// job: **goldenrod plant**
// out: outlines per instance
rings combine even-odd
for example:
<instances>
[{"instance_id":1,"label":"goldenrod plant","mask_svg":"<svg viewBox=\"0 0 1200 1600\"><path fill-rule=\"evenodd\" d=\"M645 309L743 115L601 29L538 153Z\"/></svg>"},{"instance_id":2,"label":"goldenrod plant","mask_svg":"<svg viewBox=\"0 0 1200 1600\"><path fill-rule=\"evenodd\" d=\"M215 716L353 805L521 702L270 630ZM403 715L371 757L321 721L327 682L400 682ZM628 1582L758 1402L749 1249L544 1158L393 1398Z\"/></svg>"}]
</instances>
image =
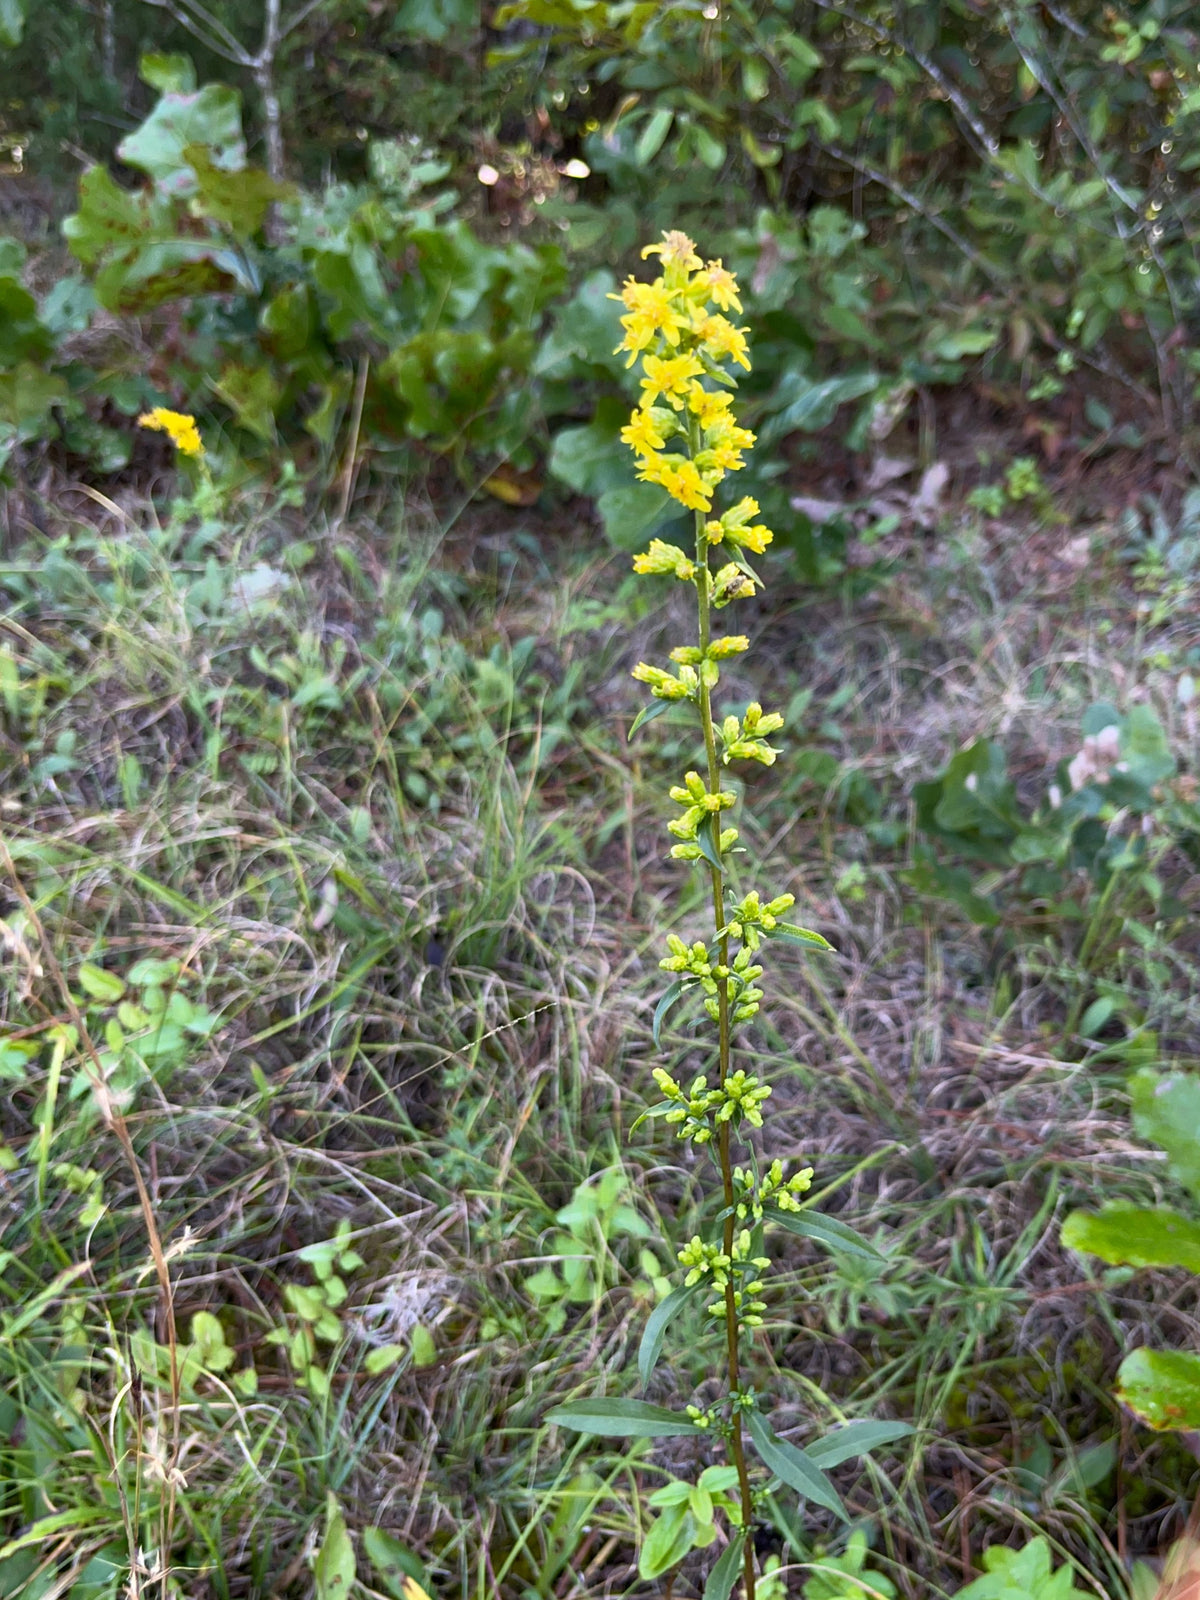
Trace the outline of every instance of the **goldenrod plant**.
<instances>
[{"instance_id":1,"label":"goldenrod plant","mask_svg":"<svg viewBox=\"0 0 1200 1600\"><path fill-rule=\"evenodd\" d=\"M674 1126L677 1137L709 1152L720 1176L721 1206L712 1237L695 1236L677 1252L684 1279L651 1313L641 1344L638 1369L644 1387L654 1370L669 1320L693 1294L705 1296L705 1312L722 1335L726 1391L717 1401L676 1411L638 1400L603 1398L565 1403L549 1419L581 1432L618 1437L717 1436L726 1448L732 1492L714 1496L703 1476L689 1496L673 1495L642 1549L641 1576L652 1580L699 1546L726 1539L705 1586L705 1600L726 1600L741 1573L746 1600L756 1597L755 1523L775 1489L786 1484L806 1500L844 1518L842 1502L827 1474L831 1466L909 1432L903 1423L850 1422L804 1449L777 1436L762 1398L746 1379L748 1344L763 1323L766 1283L772 1264L763 1244L767 1222L845 1250L874 1254L845 1223L806 1210L812 1167L786 1171L781 1159L762 1160L746 1136L762 1128L770 1089L753 1070L734 1065L735 1032L754 1018L764 997L758 958L765 941L785 937L819 951L831 948L822 936L785 920L794 895L751 890L737 898L730 888L730 864L739 836L730 816L739 799L724 777L734 763L774 764L778 753L768 740L783 727L783 717L752 702L741 715L714 716L713 701L723 662L748 650L747 635L713 632L713 614L762 587L747 557L763 553L772 539L754 499L744 496L718 515L713 498L728 475L739 470L755 436L736 420L730 365L750 370L746 333L724 314L742 310L736 278L717 260L703 262L684 233L669 232L642 253L660 256L661 274L650 284L630 277L621 293L624 352L641 365L641 398L621 436L637 456L639 478L660 486L695 518L693 550L656 538L633 562L637 573L670 577L695 589L697 637L670 651L671 668L639 663L632 675L649 687L654 702L636 718L632 732L672 705L691 708L703 742L703 760L668 791L679 812L668 823L672 856L707 873L711 890L711 932L691 943L671 933L661 967L674 978L658 1004L653 1026L656 1045L667 1010L687 994L699 995L715 1029L712 1066L684 1085L660 1066L652 1074L662 1098L644 1113ZM713 1508L723 1511L728 1527L716 1527Z\"/></svg>"}]
</instances>

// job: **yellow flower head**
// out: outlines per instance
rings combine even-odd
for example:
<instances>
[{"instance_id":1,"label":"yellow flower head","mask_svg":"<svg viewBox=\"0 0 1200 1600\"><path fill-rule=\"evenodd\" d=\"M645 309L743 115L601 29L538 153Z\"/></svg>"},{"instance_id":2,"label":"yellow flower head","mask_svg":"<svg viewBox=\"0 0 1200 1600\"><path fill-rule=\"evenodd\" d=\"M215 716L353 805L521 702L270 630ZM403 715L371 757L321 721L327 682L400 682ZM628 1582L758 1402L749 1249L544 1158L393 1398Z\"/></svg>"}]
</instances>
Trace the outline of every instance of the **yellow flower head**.
<instances>
[{"instance_id":1,"label":"yellow flower head","mask_svg":"<svg viewBox=\"0 0 1200 1600\"><path fill-rule=\"evenodd\" d=\"M671 496L688 509L707 511L711 508L712 487L705 483L696 464L688 458L680 456L649 456L642 461L638 476L645 481L657 484L666 490Z\"/></svg>"},{"instance_id":2,"label":"yellow flower head","mask_svg":"<svg viewBox=\"0 0 1200 1600\"><path fill-rule=\"evenodd\" d=\"M704 372L703 363L691 352L672 357L662 358L650 355L644 358L641 384L643 392L643 406L650 405L660 395L664 395L675 410L681 409L685 398L689 396L691 380Z\"/></svg>"},{"instance_id":3,"label":"yellow flower head","mask_svg":"<svg viewBox=\"0 0 1200 1600\"><path fill-rule=\"evenodd\" d=\"M696 252L694 242L680 230L665 231L661 242L648 245L641 252L642 258L646 259L655 254L659 255L664 266L672 265L681 266L689 272L699 270L703 264Z\"/></svg>"},{"instance_id":4,"label":"yellow flower head","mask_svg":"<svg viewBox=\"0 0 1200 1600\"><path fill-rule=\"evenodd\" d=\"M621 430L620 439L639 455L648 455L663 448L665 441L652 411L647 406L635 410L632 414L629 423Z\"/></svg>"},{"instance_id":5,"label":"yellow flower head","mask_svg":"<svg viewBox=\"0 0 1200 1600\"><path fill-rule=\"evenodd\" d=\"M670 346L678 346L680 333L687 327L687 320L676 307L673 294L661 280L650 283L644 283L630 277L627 281L620 296L609 296L621 300L630 312L620 320L627 334L617 349L630 351L628 366L632 366L639 353L651 345L660 335Z\"/></svg>"},{"instance_id":6,"label":"yellow flower head","mask_svg":"<svg viewBox=\"0 0 1200 1600\"><path fill-rule=\"evenodd\" d=\"M709 315L704 317L696 331L701 340L705 354L715 361L731 358L746 370L750 369L745 334L721 315Z\"/></svg>"},{"instance_id":7,"label":"yellow flower head","mask_svg":"<svg viewBox=\"0 0 1200 1600\"><path fill-rule=\"evenodd\" d=\"M138 417L138 425L148 430L166 432L178 452L189 457L201 457L204 453L204 448L194 416L180 413L161 407L157 407Z\"/></svg>"},{"instance_id":8,"label":"yellow flower head","mask_svg":"<svg viewBox=\"0 0 1200 1600\"><path fill-rule=\"evenodd\" d=\"M724 268L720 260L709 260L698 281L706 286L710 298L722 311L735 310L740 313L743 308L740 300L737 282L733 274Z\"/></svg>"}]
</instances>

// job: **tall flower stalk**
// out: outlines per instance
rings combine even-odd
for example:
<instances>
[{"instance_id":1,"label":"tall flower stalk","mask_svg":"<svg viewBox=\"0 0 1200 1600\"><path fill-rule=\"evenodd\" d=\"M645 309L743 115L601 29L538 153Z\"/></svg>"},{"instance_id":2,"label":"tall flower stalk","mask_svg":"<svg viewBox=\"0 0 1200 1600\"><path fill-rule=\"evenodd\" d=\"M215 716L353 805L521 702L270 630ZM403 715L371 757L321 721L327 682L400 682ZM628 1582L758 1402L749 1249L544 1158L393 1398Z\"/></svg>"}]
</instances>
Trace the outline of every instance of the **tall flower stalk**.
<instances>
[{"instance_id":1,"label":"tall flower stalk","mask_svg":"<svg viewBox=\"0 0 1200 1600\"><path fill-rule=\"evenodd\" d=\"M761 587L747 557L762 553L773 539L753 498L743 496L718 514L713 501L728 475L741 469L755 436L735 419L731 366L750 369L746 334L725 313L742 311L736 278L717 260L702 261L687 236L671 231L642 254L660 256L661 273L652 283L630 278L621 290L623 349L641 368L641 397L620 437L636 454L639 478L660 486L695 518L693 550L656 538L633 561L637 573L666 576L694 588L696 639L670 650L670 667L639 663L633 676L648 686L655 702L640 713L632 731L673 704L691 708L699 724L704 760L668 791L679 812L668 821L672 856L706 872L711 893L711 931L691 944L672 933L661 966L674 978L654 1016L655 1043L666 1011L686 994L699 995L715 1028L714 1065L684 1086L661 1066L652 1073L662 1098L643 1114L674 1126L677 1137L708 1150L719 1172L721 1207L710 1239L696 1235L677 1253L685 1279L650 1315L637 1361L643 1385L653 1373L668 1322L691 1294L702 1295L725 1350L725 1392L710 1405L679 1412L638 1400L598 1398L568 1402L550 1411L548 1420L586 1432L610 1436L717 1435L724 1441L730 1468L706 1469L693 1491L673 1483L651 1498L672 1520L641 1575L647 1578L718 1537L715 1505L730 1524L725 1549L709 1574L704 1600L727 1600L741 1569L746 1600L755 1598L754 1524L773 1487L784 1483L812 1504L846 1515L826 1467L909 1432L903 1423L851 1422L808 1451L777 1436L745 1374L749 1339L764 1320L766 1276L772 1264L762 1244L768 1221L807 1238L872 1257L876 1253L839 1219L810 1213L800 1198L811 1185L811 1167L787 1174L778 1158L763 1166L747 1136L762 1126L771 1088L733 1061L737 1030L756 1016L763 997L757 958L765 939L780 937L828 950L822 936L782 920L795 901L790 893L736 895L730 884L731 855L740 847L730 815L739 797L723 785L726 769L741 761L771 766L778 755L768 739L784 725L782 717L752 702L742 714L713 715L723 663L749 649L746 635L714 633L714 614Z\"/></svg>"},{"instance_id":2,"label":"tall flower stalk","mask_svg":"<svg viewBox=\"0 0 1200 1600\"><path fill-rule=\"evenodd\" d=\"M727 863L739 834L721 823L737 796L722 784L722 770L736 760L773 764L777 751L766 740L783 726L783 718L751 703L744 716L714 720L712 701L723 661L748 649L746 635L712 636L713 612L754 593L759 582L745 555L763 553L773 533L755 520L759 504L746 496L719 517L712 516L714 493L729 473L739 471L756 436L735 421L727 361L749 370L746 334L722 313L742 310L736 279L717 261L702 262L687 236L673 231L642 253L661 257L662 273L652 284L630 278L622 289L624 348L642 366L641 400L620 437L636 452L639 478L659 486L695 516L695 556L658 539L633 561L635 572L668 575L695 586L698 641L671 650L675 673L640 662L634 673L659 701L691 703L698 713L705 754L705 773L691 771L669 793L683 812L669 823L674 858L705 863L711 886L713 942L688 945L673 934L662 967L677 976L679 992L698 984L717 1031L717 1084L701 1075L685 1090L661 1067L653 1073L679 1137L715 1147L723 1192L723 1231L719 1249L696 1237L681 1254L689 1285L708 1279L717 1293L707 1311L724 1322L729 1408L721 1421L737 1473L742 1529L752 1529L755 1503L743 1437L741 1340L762 1321L761 1274L769 1264L743 1223L750 1208L761 1214L754 1177L733 1163L732 1140L744 1125L762 1127L761 1105L772 1092L753 1075L732 1068L732 1029L755 1016L762 998L754 952L795 898L786 892L763 903L753 891L734 908L727 907ZM793 1204L812 1179L807 1168L784 1182L781 1169L769 1175L774 1197ZM744 1539L744 1581L747 1600L755 1600L754 1542ZM729 557L714 572L713 555Z\"/></svg>"}]
</instances>

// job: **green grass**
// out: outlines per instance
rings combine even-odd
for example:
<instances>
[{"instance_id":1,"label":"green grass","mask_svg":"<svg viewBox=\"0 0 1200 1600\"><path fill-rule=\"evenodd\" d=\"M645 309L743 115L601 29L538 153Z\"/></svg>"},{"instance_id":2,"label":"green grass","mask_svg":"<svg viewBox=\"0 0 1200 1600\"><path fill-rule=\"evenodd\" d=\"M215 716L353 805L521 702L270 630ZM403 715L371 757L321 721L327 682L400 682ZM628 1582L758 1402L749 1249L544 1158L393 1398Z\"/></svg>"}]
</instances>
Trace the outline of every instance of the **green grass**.
<instances>
[{"instance_id":1,"label":"green grass","mask_svg":"<svg viewBox=\"0 0 1200 1600\"><path fill-rule=\"evenodd\" d=\"M143 504L105 522L61 511L0 570L0 765L6 850L0 1188L0 1592L26 1600L176 1594L195 1600L280 1600L310 1594L331 1491L345 1512L365 1593L396 1593L368 1561L363 1530L382 1526L423 1561L431 1595L561 1599L631 1592L649 1492L695 1458L686 1439L646 1445L630 1460L546 1427L543 1412L572 1394L628 1392L654 1274L710 1212L690 1154L650 1122L629 1137L655 1062L685 1070L698 1057L683 1015L656 1053L650 1036L662 933L696 918L701 895L658 850L659 789L690 746L666 721L629 747L630 667L662 627L603 553L545 521L470 511L449 528L391 505L328 537L287 506L245 503L223 523L171 531ZM1039 794L1092 699L1146 691L1165 714L1182 763L1195 767L1195 729L1172 698L1188 644L1186 619L1148 625L1112 556L1066 583L1026 579L967 522L865 599L791 592L757 619L765 681L731 676L729 696L797 707L784 757L750 805L756 847L837 956L779 956L781 995L754 1038L774 1086L779 1153L812 1158L825 1204L875 1235L883 1268L795 1249L756 1356L797 1440L820 1422L879 1412L915 1423L913 1443L837 1473L875 1548L870 1563L910 1599L956 1593L986 1545L1042 1530L1097 1595L1127 1595L1129 1562L1178 1533L1197 1483L1192 1456L1123 1422L1107 1392L1122 1349L1156 1326L1181 1345L1196 1338L1195 1289L1163 1274L1110 1274L1101 1293L1057 1241L1068 1205L1160 1188L1153 1159L1131 1140L1120 1088L1130 1029L1081 1050L1065 1022L1097 974L1080 973L1080 932L1016 911L1000 930L979 930L904 884L915 838L907 792L980 732L1004 739L1020 784ZM1103 945L1096 959L1168 1051L1185 1058L1196 1029L1194 938ZM705 1395L713 1355L685 1320L673 1330L650 1397L682 1403ZM605 1171L646 1227L587 1224L573 1244L555 1214ZM837 1526L790 1503L777 1549L793 1594L820 1548L840 1549ZM96 1093L99 1074L124 1120L171 1274L173 1313L160 1295L133 1169ZM319 1299L313 1250L342 1228L345 1298ZM216 1315L230 1360L195 1339L194 1315ZM705 1566L693 1557L674 1593L697 1594Z\"/></svg>"}]
</instances>

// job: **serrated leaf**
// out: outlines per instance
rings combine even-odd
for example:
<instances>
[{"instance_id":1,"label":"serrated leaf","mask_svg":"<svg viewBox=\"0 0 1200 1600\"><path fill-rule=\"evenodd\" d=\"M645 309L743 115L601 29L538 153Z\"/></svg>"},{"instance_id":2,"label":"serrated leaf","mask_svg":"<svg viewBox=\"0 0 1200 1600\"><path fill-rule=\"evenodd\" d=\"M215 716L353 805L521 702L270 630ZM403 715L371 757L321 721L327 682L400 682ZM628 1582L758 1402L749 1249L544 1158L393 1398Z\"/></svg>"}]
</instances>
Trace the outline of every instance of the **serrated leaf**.
<instances>
[{"instance_id":1,"label":"serrated leaf","mask_svg":"<svg viewBox=\"0 0 1200 1600\"><path fill-rule=\"evenodd\" d=\"M820 934L797 925L778 921L775 927L767 932L769 937L776 937L821 949L833 951L834 947Z\"/></svg>"},{"instance_id":2,"label":"serrated leaf","mask_svg":"<svg viewBox=\"0 0 1200 1600\"><path fill-rule=\"evenodd\" d=\"M860 1419L848 1423L805 1446L809 1459L826 1471L853 1457L863 1455L886 1444L912 1435L915 1430L904 1422Z\"/></svg>"},{"instance_id":3,"label":"serrated leaf","mask_svg":"<svg viewBox=\"0 0 1200 1600\"><path fill-rule=\"evenodd\" d=\"M685 991L687 986L683 978L677 978L668 987L661 997L656 1007L653 1019L652 1034L655 1046L659 1047L661 1043L661 1028L667 1013Z\"/></svg>"},{"instance_id":4,"label":"serrated leaf","mask_svg":"<svg viewBox=\"0 0 1200 1600\"><path fill-rule=\"evenodd\" d=\"M849 1521L840 1498L823 1472L803 1449L779 1438L759 1411L751 1411L747 1420L747 1428L763 1463L771 1473L796 1491L804 1498L833 1512L843 1520Z\"/></svg>"},{"instance_id":5,"label":"serrated leaf","mask_svg":"<svg viewBox=\"0 0 1200 1600\"><path fill-rule=\"evenodd\" d=\"M342 1510L333 1492L329 1491L327 1495L324 1533L321 1546L314 1561L313 1572L317 1600L347 1600L356 1578L356 1561Z\"/></svg>"},{"instance_id":6,"label":"serrated leaf","mask_svg":"<svg viewBox=\"0 0 1200 1600\"><path fill-rule=\"evenodd\" d=\"M660 1302L650 1314L639 1346L638 1359L639 1380L643 1388L647 1386L659 1359L666 1329L671 1319L691 1295L692 1289L681 1285L677 1287Z\"/></svg>"},{"instance_id":7,"label":"serrated leaf","mask_svg":"<svg viewBox=\"0 0 1200 1600\"><path fill-rule=\"evenodd\" d=\"M1116 1396L1145 1423L1156 1430L1194 1430L1200 1428L1200 1355L1188 1352L1139 1349L1127 1356L1119 1369Z\"/></svg>"},{"instance_id":8,"label":"serrated leaf","mask_svg":"<svg viewBox=\"0 0 1200 1600\"><path fill-rule=\"evenodd\" d=\"M663 1437L698 1434L704 1431L685 1416L661 1406L636 1400L598 1399L569 1402L546 1413L546 1421L581 1432L606 1437Z\"/></svg>"},{"instance_id":9,"label":"serrated leaf","mask_svg":"<svg viewBox=\"0 0 1200 1600\"><path fill-rule=\"evenodd\" d=\"M741 1567L745 1540L745 1531L739 1531L734 1536L710 1572L703 1591L703 1600L728 1600Z\"/></svg>"},{"instance_id":10,"label":"serrated leaf","mask_svg":"<svg viewBox=\"0 0 1200 1600\"><path fill-rule=\"evenodd\" d=\"M774 1211L769 1214L770 1220L798 1236L811 1239L829 1248L878 1262L886 1259L854 1229L838 1218L823 1213L808 1210L800 1212Z\"/></svg>"},{"instance_id":11,"label":"serrated leaf","mask_svg":"<svg viewBox=\"0 0 1200 1600\"><path fill-rule=\"evenodd\" d=\"M1165 1207L1143 1207L1115 1201L1096 1212L1076 1211L1067 1216L1062 1229L1062 1243L1069 1249L1097 1256L1109 1264L1139 1267L1183 1267L1200 1274L1200 1222Z\"/></svg>"}]
</instances>

